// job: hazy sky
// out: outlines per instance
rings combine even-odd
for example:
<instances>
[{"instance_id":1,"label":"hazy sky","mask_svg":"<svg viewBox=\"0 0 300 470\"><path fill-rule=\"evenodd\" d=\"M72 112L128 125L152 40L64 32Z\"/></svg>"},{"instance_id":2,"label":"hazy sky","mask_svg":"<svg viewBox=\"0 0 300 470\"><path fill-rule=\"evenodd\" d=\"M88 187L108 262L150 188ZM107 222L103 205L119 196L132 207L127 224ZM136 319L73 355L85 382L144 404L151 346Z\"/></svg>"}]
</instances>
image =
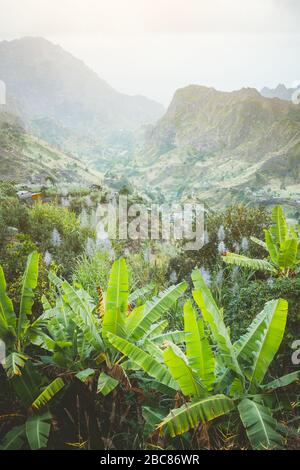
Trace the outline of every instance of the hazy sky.
<instances>
[{"instance_id":1,"label":"hazy sky","mask_svg":"<svg viewBox=\"0 0 300 470\"><path fill-rule=\"evenodd\" d=\"M265 85L274 86L281 82L289 86L300 80L299 52L300 48L300 0L12 0L0 0L0 40L24 36L43 36L60 45L83 60L116 89L129 94L143 94L167 105L176 88L193 83L208 85L225 90L230 90L248 86L260 88Z\"/></svg>"}]
</instances>

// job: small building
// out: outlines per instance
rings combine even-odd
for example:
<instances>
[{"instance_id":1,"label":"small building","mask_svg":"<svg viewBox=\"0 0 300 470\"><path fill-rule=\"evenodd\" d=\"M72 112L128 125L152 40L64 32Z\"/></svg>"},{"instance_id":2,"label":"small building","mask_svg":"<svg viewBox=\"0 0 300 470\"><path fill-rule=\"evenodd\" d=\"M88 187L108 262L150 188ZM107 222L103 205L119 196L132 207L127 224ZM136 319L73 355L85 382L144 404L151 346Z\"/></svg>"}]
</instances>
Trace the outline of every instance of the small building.
<instances>
[{"instance_id":1,"label":"small building","mask_svg":"<svg viewBox=\"0 0 300 470\"><path fill-rule=\"evenodd\" d=\"M29 202L33 201L42 200L45 198L45 194L41 192L33 193L29 192L31 191L26 191L25 190L21 191L18 191L17 194L17 198L18 196L19 200Z\"/></svg>"},{"instance_id":2,"label":"small building","mask_svg":"<svg viewBox=\"0 0 300 470\"><path fill-rule=\"evenodd\" d=\"M21 191L18 191L17 193L17 197L21 200L26 200L31 199L32 193L28 191L24 191L25 190Z\"/></svg>"}]
</instances>

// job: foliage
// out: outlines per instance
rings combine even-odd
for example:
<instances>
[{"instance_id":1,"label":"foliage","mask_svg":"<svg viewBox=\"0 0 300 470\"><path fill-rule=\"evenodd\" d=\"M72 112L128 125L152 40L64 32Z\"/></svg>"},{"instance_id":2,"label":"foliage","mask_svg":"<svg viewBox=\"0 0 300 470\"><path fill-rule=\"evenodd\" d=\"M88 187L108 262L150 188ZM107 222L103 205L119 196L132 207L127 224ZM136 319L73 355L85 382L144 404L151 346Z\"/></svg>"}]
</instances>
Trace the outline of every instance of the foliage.
<instances>
[{"instance_id":1,"label":"foliage","mask_svg":"<svg viewBox=\"0 0 300 470\"><path fill-rule=\"evenodd\" d=\"M0 338L6 346L6 357L3 366L7 376L20 399L23 407L29 407L33 411L39 412L29 417L23 426L17 426L7 433L1 446L2 449L14 449L22 447L26 438L31 450L46 447L50 429L51 416L48 412L44 414L39 413L56 395L64 386L64 382L58 378L49 384L41 391L43 378L34 372L28 351L32 342L37 321L32 320L32 308L34 301L34 291L37 285L39 256L37 252L29 254L23 278L18 315L16 315L13 304L6 291L6 282L3 269L0 265Z\"/></svg>"},{"instance_id":2,"label":"foliage","mask_svg":"<svg viewBox=\"0 0 300 470\"><path fill-rule=\"evenodd\" d=\"M96 302L98 298L97 288L101 287L102 289L106 290L108 281L111 262L110 258L108 253L105 253L98 250L91 256L83 255L78 259L74 268L73 277L73 282L78 284L82 286L89 294Z\"/></svg>"},{"instance_id":3,"label":"foliage","mask_svg":"<svg viewBox=\"0 0 300 470\"><path fill-rule=\"evenodd\" d=\"M82 226L72 210L46 203L28 206L16 200L14 184L2 184L0 188L0 219L3 223L0 245L0 339L4 340L7 348L5 368L0 367L0 449L77 448L147 448L154 445L160 448L256 448L297 447L297 437L293 427L299 418L298 371L291 367L291 348L299 324L299 280L294 269L266 280L265 276L232 266L222 267L220 247L231 248L241 255L261 260L266 246L260 239L265 228L275 240L288 235L280 216L280 232L269 226L269 219L265 210L240 206L208 216L209 243L200 251L176 255L177 247L147 243L129 245L113 240L113 250L85 253L87 236L93 239L94 233ZM194 298L187 299L187 282L177 284L177 277L182 278L188 267L199 265L192 275ZM84 193L78 200L78 212L85 202ZM125 257L112 263L111 258L124 253ZM295 232L291 229L288 237L296 238ZM248 243L252 234L256 243ZM168 260L173 257L167 273Z\"/></svg>"},{"instance_id":4,"label":"foliage","mask_svg":"<svg viewBox=\"0 0 300 470\"><path fill-rule=\"evenodd\" d=\"M289 304L289 313L287 323L285 336L279 351L275 369L277 373L281 370L283 371L291 369L291 357L292 351L291 346L297 337L297 332L299 329L300 313L299 309L300 297L300 278L279 278L270 278L267 282L262 280L256 280L241 286L234 291L234 296L231 288L225 288L223 294L224 318L230 329L233 339L237 339L242 333L246 327L254 318L257 309L262 309L264 304L274 298L283 298L287 300Z\"/></svg>"},{"instance_id":5,"label":"foliage","mask_svg":"<svg viewBox=\"0 0 300 470\"><path fill-rule=\"evenodd\" d=\"M233 411L238 412L247 434L251 446L256 449L279 447L283 444L282 432L269 407L270 395L283 385L299 380L300 374L296 372L290 380L285 377L270 385L263 383L269 367L281 343L285 329L287 313L287 302L281 299L269 302L248 328L245 334L233 344L223 320L223 314L216 304L199 271L194 271L192 275L194 286L193 296L203 315L199 319L190 301L185 304L185 353L177 346L170 341L162 353L162 358L170 373L183 395L191 400L180 407L172 410L157 427L162 433L166 428L171 436L182 434L200 424L205 423ZM144 352L111 333L109 337L113 345L142 367L151 376L164 383L168 375L158 372L164 366L152 358L147 359Z\"/></svg>"},{"instance_id":6,"label":"foliage","mask_svg":"<svg viewBox=\"0 0 300 470\"><path fill-rule=\"evenodd\" d=\"M18 293L22 282L23 267L29 254L34 250L42 253L40 260L40 275L37 290L37 300L35 312L41 309L40 299L49 286L47 272L49 266L69 278L76 263L76 257L80 255L85 251L87 237L94 237L94 233L90 229L82 228L76 215L67 209L51 204L36 204L29 206L17 199L15 189L13 185L1 183L0 190L3 197L0 196L0 259L5 272L9 287L9 293L16 305L19 301ZM59 235L59 243L53 243L53 234L56 230Z\"/></svg>"},{"instance_id":7,"label":"foliage","mask_svg":"<svg viewBox=\"0 0 300 470\"><path fill-rule=\"evenodd\" d=\"M264 271L279 276L292 276L299 272L300 268L300 259L299 240L298 235L292 226L288 227L281 205L273 208L273 223L270 229L265 229L265 243L253 236L251 240L266 250L268 254L268 259L255 259L234 253L226 252L223 258L223 262L250 269Z\"/></svg>"},{"instance_id":8,"label":"foliage","mask_svg":"<svg viewBox=\"0 0 300 470\"><path fill-rule=\"evenodd\" d=\"M221 265L219 246L221 242L224 244L223 250L232 251L241 250L243 238L248 241L252 235L258 238L262 237L264 229L268 227L270 220L268 212L263 208L253 208L242 205L236 205L230 207L223 211L215 212L209 212L205 214L205 228L206 232L205 241L205 245L198 251L184 251L178 256L170 260L169 273L175 271L179 280L187 278L195 267L204 267L211 271L218 271L218 266ZM249 246L248 252L252 257L263 256L264 250L260 247L254 244ZM222 227L223 234L219 234Z\"/></svg>"}]
</instances>

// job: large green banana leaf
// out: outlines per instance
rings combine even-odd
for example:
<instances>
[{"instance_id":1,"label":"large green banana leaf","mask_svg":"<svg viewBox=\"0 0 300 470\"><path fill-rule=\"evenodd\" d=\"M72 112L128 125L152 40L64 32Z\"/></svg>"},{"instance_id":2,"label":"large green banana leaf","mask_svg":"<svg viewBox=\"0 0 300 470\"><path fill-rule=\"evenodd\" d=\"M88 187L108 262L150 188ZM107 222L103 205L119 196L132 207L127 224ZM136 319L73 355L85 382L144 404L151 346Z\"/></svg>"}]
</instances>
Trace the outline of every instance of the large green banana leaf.
<instances>
[{"instance_id":1,"label":"large green banana leaf","mask_svg":"<svg viewBox=\"0 0 300 470\"><path fill-rule=\"evenodd\" d=\"M136 307L130 312L126 318L125 323L125 329L127 337L129 338L132 332L137 324L142 321L144 313L145 305L141 305ZM150 334L150 330L149 332L148 330L147 335Z\"/></svg>"},{"instance_id":2,"label":"large green banana leaf","mask_svg":"<svg viewBox=\"0 0 300 470\"><path fill-rule=\"evenodd\" d=\"M269 254L270 257L273 263L276 265L278 264L278 248L276 244L273 240L273 238L269 230L265 230L265 238L266 244Z\"/></svg>"},{"instance_id":3,"label":"large green banana leaf","mask_svg":"<svg viewBox=\"0 0 300 470\"><path fill-rule=\"evenodd\" d=\"M224 323L222 314L218 308L216 303L199 270L194 270L192 274L192 279L196 288L193 292L193 297L201 310L204 320L208 323L215 341L222 355L221 359L225 365L239 375L243 379L244 377L236 358L234 349L227 329Z\"/></svg>"},{"instance_id":4,"label":"large green banana leaf","mask_svg":"<svg viewBox=\"0 0 300 470\"><path fill-rule=\"evenodd\" d=\"M233 253L228 253L224 256L222 256L222 258L225 263L250 269L263 271L276 272L276 270L272 264L269 261L261 259L254 259L246 257L246 256Z\"/></svg>"},{"instance_id":5,"label":"large green banana leaf","mask_svg":"<svg viewBox=\"0 0 300 470\"><path fill-rule=\"evenodd\" d=\"M181 390L185 396L191 396L198 397L205 396L205 391L204 386L200 384L200 379L197 379L188 363L186 358L179 348L174 345L170 344L170 346L164 350L163 355L165 363L170 371L172 376L179 386Z\"/></svg>"},{"instance_id":6,"label":"large green banana leaf","mask_svg":"<svg viewBox=\"0 0 300 470\"><path fill-rule=\"evenodd\" d=\"M279 299L279 300L268 303L270 311L269 312L265 319L265 324L263 330L258 330L258 334L252 337L251 344L253 344L252 357L249 376L250 385L249 389L251 393L256 391L258 385L262 382L270 364L272 361L282 341L285 329L287 317L288 307L287 301L283 299Z\"/></svg>"},{"instance_id":7,"label":"large green banana leaf","mask_svg":"<svg viewBox=\"0 0 300 470\"><path fill-rule=\"evenodd\" d=\"M5 340L9 330L9 326L7 318L2 304L0 302L0 339Z\"/></svg>"},{"instance_id":8,"label":"large green banana leaf","mask_svg":"<svg viewBox=\"0 0 300 470\"><path fill-rule=\"evenodd\" d=\"M97 387L97 393L101 393L104 396L108 395L111 391L115 389L119 383L118 380L117 380L103 372L99 375Z\"/></svg>"},{"instance_id":9,"label":"large green banana leaf","mask_svg":"<svg viewBox=\"0 0 300 470\"><path fill-rule=\"evenodd\" d=\"M163 355L163 350L156 344L149 339L145 339L140 345L138 342L138 346L142 349L147 352L153 357L157 359L160 363L163 363L164 362Z\"/></svg>"},{"instance_id":10,"label":"large green banana leaf","mask_svg":"<svg viewBox=\"0 0 300 470\"><path fill-rule=\"evenodd\" d=\"M15 336L16 320L16 316L14 312L13 304L11 300L8 296L6 292L6 283L4 273L2 268L0 265L0 338L2 334L5 338L5 334L8 330Z\"/></svg>"},{"instance_id":11,"label":"large green banana leaf","mask_svg":"<svg viewBox=\"0 0 300 470\"><path fill-rule=\"evenodd\" d=\"M151 336L150 338L151 342L158 344L162 344L166 341L172 342L175 344L181 343L185 340L185 335L183 331L174 330L169 332L164 333L157 336Z\"/></svg>"},{"instance_id":12,"label":"large green banana leaf","mask_svg":"<svg viewBox=\"0 0 300 470\"><path fill-rule=\"evenodd\" d=\"M76 324L84 333L88 341L92 343L97 350L103 350L104 346L103 341L99 333L99 327L97 323L96 318L93 314L94 305L86 292L82 290L77 291L75 288L66 281L61 284L61 288L64 294L64 300L75 314L76 315L72 315L72 319ZM66 313L65 309L60 308L60 314Z\"/></svg>"},{"instance_id":13,"label":"large green banana leaf","mask_svg":"<svg viewBox=\"0 0 300 470\"><path fill-rule=\"evenodd\" d=\"M145 298L147 294L149 294L154 289L155 285L153 284L149 284L145 286L146 287L136 289L136 290L129 295L128 302L130 304L134 303L137 301Z\"/></svg>"},{"instance_id":14,"label":"large green banana leaf","mask_svg":"<svg viewBox=\"0 0 300 470\"><path fill-rule=\"evenodd\" d=\"M105 339L108 333L113 333L120 336L125 336L125 322L128 305L128 274L125 260L122 258L114 262L111 271L106 296L106 306L103 321L102 334Z\"/></svg>"},{"instance_id":15,"label":"large green banana leaf","mask_svg":"<svg viewBox=\"0 0 300 470\"><path fill-rule=\"evenodd\" d=\"M142 408L142 412L143 418L145 422L144 431L144 435L147 436L150 434L154 432L158 424L162 421L164 417L166 412L165 411L158 408L155 408L147 406L143 406Z\"/></svg>"},{"instance_id":16,"label":"large green banana leaf","mask_svg":"<svg viewBox=\"0 0 300 470\"><path fill-rule=\"evenodd\" d=\"M145 337L149 337L154 338L152 337L160 336L165 330L168 327L169 323L167 319L165 320L163 320L157 323L152 324L149 330L145 336Z\"/></svg>"},{"instance_id":17,"label":"large green banana leaf","mask_svg":"<svg viewBox=\"0 0 300 470\"><path fill-rule=\"evenodd\" d=\"M265 304L264 308L254 319L246 331L245 334L240 337L239 340L234 343L234 348L236 352L236 356L239 361L243 361L247 363L251 362L253 359L253 352L256 347L257 341L261 336L267 325L267 319L271 317L274 309L278 308L278 300L271 300Z\"/></svg>"},{"instance_id":18,"label":"large green banana leaf","mask_svg":"<svg viewBox=\"0 0 300 470\"><path fill-rule=\"evenodd\" d=\"M281 269L285 269L292 268L295 266L297 259L298 244L298 240L294 239L288 239L290 240L286 240L281 243L278 255L278 263Z\"/></svg>"},{"instance_id":19,"label":"large green banana leaf","mask_svg":"<svg viewBox=\"0 0 300 470\"><path fill-rule=\"evenodd\" d=\"M38 410L44 406L58 394L58 393L65 385L64 381L60 378L55 378L43 391L33 402L31 406L34 410Z\"/></svg>"},{"instance_id":20,"label":"large green banana leaf","mask_svg":"<svg viewBox=\"0 0 300 470\"><path fill-rule=\"evenodd\" d=\"M210 391L215 380L215 360L214 355L208 340L205 334L203 320L199 318L197 322L196 313L193 308L191 301L189 299L184 306L184 326L186 349L186 353L190 367L196 371L201 382Z\"/></svg>"},{"instance_id":21,"label":"large green banana leaf","mask_svg":"<svg viewBox=\"0 0 300 470\"><path fill-rule=\"evenodd\" d=\"M96 371L94 369L90 368L85 368L87 369L82 370L77 373L75 377L82 382L85 383L94 375Z\"/></svg>"},{"instance_id":22,"label":"large green banana leaf","mask_svg":"<svg viewBox=\"0 0 300 470\"><path fill-rule=\"evenodd\" d=\"M0 450L18 450L23 447L26 435L25 434L25 425L19 425L21 426L17 426L12 429L5 435L0 444Z\"/></svg>"},{"instance_id":23,"label":"large green banana leaf","mask_svg":"<svg viewBox=\"0 0 300 470\"><path fill-rule=\"evenodd\" d=\"M8 377L11 378L22 375L22 369L24 368L25 364L28 359L28 357L22 353L12 352L6 357L4 365L4 368Z\"/></svg>"},{"instance_id":24,"label":"large green banana leaf","mask_svg":"<svg viewBox=\"0 0 300 470\"><path fill-rule=\"evenodd\" d=\"M50 412L46 412L45 414L41 415L34 415L29 418L26 422L26 434L28 442L30 446L31 450L36 450L47 447L48 439L50 431L51 425L51 416Z\"/></svg>"},{"instance_id":25,"label":"large green banana leaf","mask_svg":"<svg viewBox=\"0 0 300 470\"><path fill-rule=\"evenodd\" d=\"M20 308L19 313L17 334L18 339L19 341L24 331L25 326L27 322L27 316L30 316L32 312L32 308L34 301L34 289L36 288L38 279L38 272L39 254L36 252L32 252L28 257L27 263L23 279L21 294Z\"/></svg>"},{"instance_id":26,"label":"large green banana leaf","mask_svg":"<svg viewBox=\"0 0 300 470\"><path fill-rule=\"evenodd\" d=\"M283 242L288 238L288 228L286 220L284 215L283 208L280 206L276 206L273 208L272 215L272 219L274 224L270 229L270 231L275 240L279 245Z\"/></svg>"},{"instance_id":27,"label":"large green banana leaf","mask_svg":"<svg viewBox=\"0 0 300 470\"><path fill-rule=\"evenodd\" d=\"M251 241L252 241L263 248L267 251L268 251L268 249L267 244L263 241L253 236L250 237Z\"/></svg>"},{"instance_id":28,"label":"large green banana leaf","mask_svg":"<svg viewBox=\"0 0 300 470\"><path fill-rule=\"evenodd\" d=\"M128 322L126 327L128 338L136 341L143 337L149 330L152 324L158 321L166 311L170 309L187 288L187 282L183 282L175 286L172 286L160 293L157 297L146 303L141 315L134 317L130 314L128 318Z\"/></svg>"},{"instance_id":29,"label":"large green banana leaf","mask_svg":"<svg viewBox=\"0 0 300 470\"><path fill-rule=\"evenodd\" d=\"M238 406L241 419L246 430L247 435L253 449L260 450L274 449L282 445L282 438L277 429L278 424L271 414L269 409L262 405L245 397Z\"/></svg>"},{"instance_id":30,"label":"large green banana leaf","mask_svg":"<svg viewBox=\"0 0 300 470\"><path fill-rule=\"evenodd\" d=\"M14 390L23 407L29 409L36 397L39 396L41 388L43 383L43 379L42 375L38 372L36 367L30 362L32 361L27 361L25 366L22 371L22 375L16 376L13 378L11 382Z\"/></svg>"},{"instance_id":31,"label":"large green banana leaf","mask_svg":"<svg viewBox=\"0 0 300 470\"><path fill-rule=\"evenodd\" d=\"M167 386L176 390L178 389L178 385L174 380L168 369L156 359L149 354L125 339L117 336L109 332L107 336L110 343L117 349L121 352L142 369L149 375L154 378L159 382Z\"/></svg>"},{"instance_id":32,"label":"large green banana leaf","mask_svg":"<svg viewBox=\"0 0 300 470\"><path fill-rule=\"evenodd\" d=\"M185 404L179 408L173 409L159 425L158 427L162 432L166 427L172 437L182 434L198 425L200 423L204 423L210 421L231 411L235 408L234 401L224 395L221 394L208 397L198 401Z\"/></svg>"},{"instance_id":33,"label":"large green banana leaf","mask_svg":"<svg viewBox=\"0 0 300 470\"><path fill-rule=\"evenodd\" d=\"M270 382L269 383L262 386L262 389L267 391L276 390L276 389L285 387L295 382L300 382L300 371L297 371L290 373L283 376Z\"/></svg>"}]
</instances>

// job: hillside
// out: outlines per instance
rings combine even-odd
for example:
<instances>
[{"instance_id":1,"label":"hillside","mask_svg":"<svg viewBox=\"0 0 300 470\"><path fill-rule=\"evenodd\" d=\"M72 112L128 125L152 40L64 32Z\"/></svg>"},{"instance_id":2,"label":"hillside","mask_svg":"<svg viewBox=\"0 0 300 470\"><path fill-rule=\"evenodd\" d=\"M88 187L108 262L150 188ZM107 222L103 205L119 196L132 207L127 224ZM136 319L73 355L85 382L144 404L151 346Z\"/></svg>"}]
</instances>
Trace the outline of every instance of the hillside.
<instances>
[{"instance_id":1,"label":"hillside","mask_svg":"<svg viewBox=\"0 0 300 470\"><path fill-rule=\"evenodd\" d=\"M24 130L17 119L12 115L2 112L0 116L0 180L10 180L20 183L30 183L45 184L49 178L53 182L61 183L90 184L101 182L102 174L96 171L88 169L81 161L62 152L56 149L46 142L30 134Z\"/></svg>"},{"instance_id":2,"label":"hillside","mask_svg":"<svg viewBox=\"0 0 300 470\"><path fill-rule=\"evenodd\" d=\"M28 37L16 40L0 42L0 80L5 81L7 92L7 103L10 111L19 115L25 126L42 138L68 152L74 153L84 159L98 159L101 167L101 159L111 158L120 151L128 149L128 142L132 136L132 132L141 125L155 122L163 113L163 106L142 96L129 96L116 91L80 60L56 45L44 39Z\"/></svg>"},{"instance_id":3,"label":"hillside","mask_svg":"<svg viewBox=\"0 0 300 470\"><path fill-rule=\"evenodd\" d=\"M269 191L292 187L293 191L300 189L300 107L287 101L263 98L256 89L244 89L233 92L221 92L211 88L192 85L177 91L165 115L147 133L144 145L139 148L132 166L132 171L137 181L146 179L150 186L160 187L169 197L185 196L192 193L205 200L216 201L224 200L235 192L243 198L244 190L258 192L269 187Z\"/></svg>"}]
</instances>

